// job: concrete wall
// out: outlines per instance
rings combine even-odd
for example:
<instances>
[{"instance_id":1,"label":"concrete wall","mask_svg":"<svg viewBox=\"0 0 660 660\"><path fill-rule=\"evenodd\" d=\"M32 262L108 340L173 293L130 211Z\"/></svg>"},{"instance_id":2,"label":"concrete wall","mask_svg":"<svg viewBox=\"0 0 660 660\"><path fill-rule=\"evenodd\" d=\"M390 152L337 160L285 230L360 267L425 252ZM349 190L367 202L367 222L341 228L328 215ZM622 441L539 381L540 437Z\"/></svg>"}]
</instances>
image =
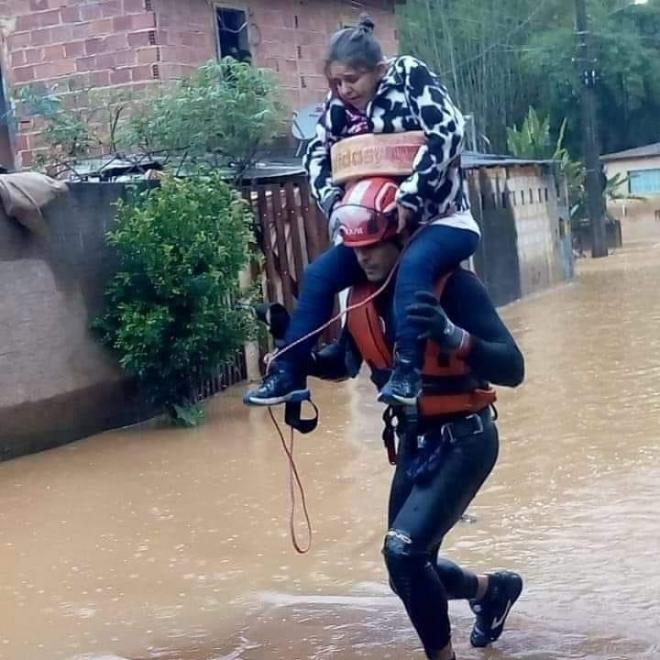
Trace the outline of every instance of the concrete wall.
<instances>
[{"instance_id":1,"label":"concrete wall","mask_svg":"<svg viewBox=\"0 0 660 660\"><path fill-rule=\"evenodd\" d=\"M69 194L45 210L50 235L42 239L32 235L0 213L0 381L0 459L46 448L144 418L152 413L89 331L89 323L102 310L104 289L115 267L115 259L104 238L114 219L113 203L125 192L123 184L72 184ZM570 235L560 236L560 216L566 212L552 173L538 168L494 168L469 171L468 178L474 212L484 231L475 265L498 305L556 284L572 275ZM530 186L533 199L544 198L548 188L548 202L529 201Z\"/></svg>"},{"instance_id":2,"label":"concrete wall","mask_svg":"<svg viewBox=\"0 0 660 660\"><path fill-rule=\"evenodd\" d=\"M573 277L573 264L568 207L564 184L549 167L537 165L480 168L467 172L472 210L482 229L482 241L475 258L476 268L498 305L541 291Z\"/></svg>"},{"instance_id":3,"label":"concrete wall","mask_svg":"<svg viewBox=\"0 0 660 660\"><path fill-rule=\"evenodd\" d=\"M255 64L273 69L281 83L285 100L291 109L322 99L328 90L323 71L323 59L329 35L342 25L355 22L360 9L340 0L230 0L219 2L204 0L16 0L0 0L0 65L10 89L33 83L56 84L74 89L129 87L138 93L162 80L172 80L190 73L195 67L217 56L215 6L244 9L249 16L248 35ZM41 127L38 120L24 118L13 140L17 167L29 167L41 146L39 138ZM395 54L397 50L393 0L375 0L367 7L377 24L377 34L387 54Z\"/></svg>"},{"instance_id":4,"label":"concrete wall","mask_svg":"<svg viewBox=\"0 0 660 660\"><path fill-rule=\"evenodd\" d=\"M113 203L125 190L121 184L73 184L68 196L57 201L45 212L50 234L43 239L37 239L0 211L0 383L0 460L21 454L47 448L115 426L130 423L147 414L136 393L117 367L88 331L89 324L101 308L104 288L114 267L114 259L106 244L104 235L114 218Z\"/></svg>"},{"instance_id":5,"label":"concrete wall","mask_svg":"<svg viewBox=\"0 0 660 660\"><path fill-rule=\"evenodd\" d=\"M660 237L660 195L646 195L644 200L622 200L608 201L608 212L620 221L623 243L644 239L650 236ZM605 173L609 179L617 174L627 176L631 170L660 169L660 156L646 158L628 159L604 162ZM619 190L620 195L628 195L628 183L624 183Z\"/></svg>"}]
</instances>

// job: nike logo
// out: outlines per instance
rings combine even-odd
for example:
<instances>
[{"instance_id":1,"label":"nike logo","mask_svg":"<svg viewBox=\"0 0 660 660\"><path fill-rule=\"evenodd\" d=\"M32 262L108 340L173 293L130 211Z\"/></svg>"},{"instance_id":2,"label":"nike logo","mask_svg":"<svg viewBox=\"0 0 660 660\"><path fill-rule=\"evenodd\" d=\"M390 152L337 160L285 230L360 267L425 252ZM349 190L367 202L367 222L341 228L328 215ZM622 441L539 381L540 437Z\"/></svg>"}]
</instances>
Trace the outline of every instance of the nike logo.
<instances>
[{"instance_id":1,"label":"nike logo","mask_svg":"<svg viewBox=\"0 0 660 660\"><path fill-rule=\"evenodd\" d=\"M502 616L498 619L494 619L490 629L493 630L501 626L504 622L512 605L512 601L508 599L507 605Z\"/></svg>"}]
</instances>

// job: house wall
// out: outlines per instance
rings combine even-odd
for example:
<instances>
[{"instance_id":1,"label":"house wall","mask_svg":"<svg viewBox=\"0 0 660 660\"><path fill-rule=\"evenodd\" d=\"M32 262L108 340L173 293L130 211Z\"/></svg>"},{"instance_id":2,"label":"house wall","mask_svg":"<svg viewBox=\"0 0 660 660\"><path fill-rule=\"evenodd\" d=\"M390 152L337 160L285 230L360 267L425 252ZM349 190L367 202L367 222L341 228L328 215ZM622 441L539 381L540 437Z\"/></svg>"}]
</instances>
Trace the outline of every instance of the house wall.
<instances>
[{"instance_id":1,"label":"house wall","mask_svg":"<svg viewBox=\"0 0 660 660\"><path fill-rule=\"evenodd\" d=\"M656 195L644 195L645 200L608 200L608 212L613 216L621 221L622 238L624 243L639 240L643 240L649 237L660 237L660 194ZM630 171L652 169L660 169L660 156L654 157L619 160L604 162L604 167L607 178L611 178L618 174L626 177ZM628 182L619 187L619 194L628 195Z\"/></svg>"},{"instance_id":2,"label":"house wall","mask_svg":"<svg viewBox=\"0 0 660 660\"><path fill-rule=\"evenodd\" d=\"M102 310L105 287L116 266L114 255L107 245L105 235L115 218L114 202L126 192L122 184L72 184L69 193L48 207L45 214L49 233L43 237L34 236L0 210L0 328L0 460L50 447L109 428L133 422L148 415L150 410L143 404L115 361L104 351L89 330L91 321Z\"/></svg>"},{"instance_id":3,"label":"house wall","mask_svg":"<svg viewBox=\"0 0 660 660\"><path fill-rule=\"evenodd\" d=\"M248 35L255 65L273 69L281 84L285 101L291 110L322 99L327 89L322 67L328 36L343 24L354 23L359 13L357 8L339 0L231 0L215 3L202 0L0 0L0 62L8 87L13 90L28 84L59 85L60 90L98 88L119 89L128 87L137 92L164 81L180 78L204 62L217 56L215 7L243 9L248 13ZM22 119L12 139L17 168L30 167L40 147L40 123L28 117ZM377 33L388 55L397 51L393 0L375 0L368 8L377 24Z\"/></svg>"},{"instance_id":4,"label":"house wall","mask_svg":"<svg viewBox=\"0 0 660 660\"><path fill-rule=\"evenodd\" d=\"M468 185L472 210L482 230L482 240L475 258L476 268L497 304L503 304L543 290L573 277L573 264L568 207L564 182L548 167L536 165L517 166L476 168L468 172Z\"/></svg>"},{"instance_id":5,"label":"house wall","mask_svg":"<svg viewBox=\"0 0 660 660\"><path fill-rule=\"evenodd\" d=\"M164 77L174 77L187 73L200 63L216 56L216 34L213 10L216 6L244 10L248 13L248 37L255 64L275 71L290 107L295 108L319 101L327 92L327 83L323 73L324 57L329 35L343 25L355 23L360 10L344 2L321 0L231 0L210 3L206 0L191 0L185 3L175 0L153 0L159 28ZM387 55L395 55L397 50L393 1L380 0L369 4L369 11L378 26L376 32Z\"/></svg>"}]
</instances>

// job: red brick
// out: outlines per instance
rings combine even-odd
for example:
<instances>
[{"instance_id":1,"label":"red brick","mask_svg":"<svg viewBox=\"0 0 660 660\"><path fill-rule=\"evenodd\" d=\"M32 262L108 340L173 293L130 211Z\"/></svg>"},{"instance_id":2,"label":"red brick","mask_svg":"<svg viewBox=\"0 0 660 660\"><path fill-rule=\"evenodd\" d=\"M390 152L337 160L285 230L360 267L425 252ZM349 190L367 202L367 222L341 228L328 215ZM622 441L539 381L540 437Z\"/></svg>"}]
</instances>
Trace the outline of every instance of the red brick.
<instances>
[{"instance_id":1,"label":"red brick","mask_svg":"<svg viewBox=\"0 0 660 660\"><path fill-rule=\"evenodd\" d=\"M110 72L110 83L114 85L127 83L131 81L131 72L130 68L121 68Z\"/></svg>"},{"instance_id":2,"label":"red brick","mask_svg":"<svg viewBox=\"0 0 660 660\"><path fill-rule=\"evenodd\" d=\"M199 44L201 39L203 39L205 35L199 32L183 31L178 34L176 41L182 45L189 46L195 46Z\"/></svg>"},{"instance_id":3,"label":"red brick","mask_svg":"<svg viewBox=\"0 0 660 660\"><path fill-rule=\"evenodd\" d=\"M277 28L285 27L285 22L284 18L285 14L281 9L266 9L259 12L258 19L260 25L266 25ZM293 23L290 27L294 27Z\"/></svg>"},{"instance_id":4,"label":"red brick","mask_svg":"<svg viewBox=\"0 0 660 660\"><path fill-rule=\"evenodd\" d=\"M153 73L151 65L140 65L142 66L133 67L131 70L131 79L136 82L140 82L153 79Z\"/></svg>"},{"instance_id":5,"label":"red brick","mask_svg":"<svg viewBox=\"0 0 660 660\"><path fill-rule=\"evenodd\" d=\"M307 76L312 75L323 75L323 62L316 58L311 60L300 60L298 69L300 73Z\"/></svg>"},{"instance_id":6,"label":"red brick","mask_svg":"<svg viewBox=\"0 0 660 660\"><path fill-rule=\"evenodd\" d=\"M60 61L46 63L34 66L35 74L35 79L42 80L60 77L72 74L76 71L76 62L72 60L62 60Z\"/></svg>"},{"instance_id":7,"label":"red brick","mask_svg":"<svg viewBox=\"0 0 660 660\"><path fill-rule=\"evenodd\" d=\"M283 23L284 27L293 29L297 29L296 22L296 16L293 12L289 11L283 11L282 14ZM248 31L250 29L248 26Z\"/></svg>"},{"instance_id":8,"label":"red brick","mask_svg":"<svg viewBox=\"0 0 660 660\"><path fill-rule=\"evenodd\" d=\"M113 31L128 31L132 29L132 16L128 15L121 16L113 17L112 21Z\"/></svg>"},{"instance_id":9,"label":"red brick","mask_svg":"<svg viewBox=\"0 0 660 660\"><path fill-rule=\"evenodd\" d=\"M304 30L299 30L296 32L297 36L297 44L303 46L313 46L325 48L327 40L327 35L323 32L316 32Z\"/></svg>"},{"instance_id":10,"label":"red brick","mask_svg":"<svg viewBox=\"0 0 660 660\"><path fill-rule=\"evenodd\" d=\"M263 43L259 51L267 56L277 57L281 59L293 59L297 58L297 46L293 41L291 41L280 43ZM320 47L318 52L324 52Z\"/></svg>"},{"instance_id":11,"label":"red brick","mask_svg":"<svg viewBox=\"0 0 660 660\"><path fill-rule=\"evenodd\" d=\"M299 61L295 59L280 60L280 69L285 72L289 73L296 74L301 70L299 66Z\"/></svg>"},{"instance_id":12,"label":"red brick","mask_svg":"<svg viewBox=\"0 0 660 660\"><path fill-rule=\"evenodd\" d=\"M67 25L61 25L50 28L50 32L51 36L50 43L67 43L75 39L74 34L74 27Z\"/></svg>"},{"instance_id":13,"label":"red brick","mask_svg":"<svg viewBox=\"0 0 660 660\"><path fill-rule=\"evenodd\" d=\"M260 62L260 66L267 68L271 70L279 73L280 69L280 62L276 59L272 58L270 59L266 59Z\"/></svg>"},{"instance_id":14,"label":"red brick","mask_svg":"<svg viewBox=\"0 0 660 660\"><path fill-rule=\"evenodd\" d=\"M39 18L38 14L30 13L32 14L24 14L17 17L16 22L16 29L19 31L30 31L40 27Z\"/></svg>"},{"instance_id":15,"label":"red brick","mask_svg":"<svg viewBox=\"0 0 660 660\"><path fill-rule=\"evenodd\" d=\"M97 65L97 60L96 56L89 56L76 59L76 66L77 70L81 72L97 70L95 69L99 68Z\"/></svg>"},{"instance_id":16,"label":"red brick","mask_svg":"<svg viewBox=\"0 0 660 660\"><path fill-rule=\"evenodd\" d=\"M87 21L102 18L103 14L101 8L99 4L92 4L80 7L80 16L82 20Z\"/></svg>"},{"instance_id":17,"label":"red brick","mask_svg":"<svg viewBox=\"0 0 660 660\"><path fill-rule=\"evenodd\" d=\"M139 13L144 12L144 0L123 0L123 9L125 13Z\"/></svg>"},{"instance_id":18,"label":"red brick","mask_svg":"<svg viewBox=\"0 0 660 660\"><path fill-rule=\"evenodd\" d=\"M17 32L12 33L7 37L7 41L8 45L10 51L28 47L31 45L31 32L27 31L23 32Z\"/></svg>"},{"instance_id":19,"label":"red brick","mask_svg":"<svg viewBox=\"0 0 660 660\"><path fill-rule=\"evenodd\" d=\"M83 40L94 37L90 29L90 22L82 22L74 24L68 27L71 34L70 40ZM61 27L59 28L53 28L56 29L64 29Z\"/></svg>"},{"instance_id":20,"label":"red brick","mask_svg":"<svg viewBox=\"0 0 660 660\"><path fill-rule=\"evenodd\" d=\"M75 23L80 22L81 18L80 9L77 7L62 7L60 11L61 11L62 23Z\"/></svg>"},{"instance_id":21,"label":"red brick","mask_svg":"<svg viewBox=\"0 0 660 660\"><path fill-rule=\"evenodd\" d=\"M156 63L160 61L160 46L149 46L151 47L141 48L137 50L137 64L149 64Z\"/></svg>"},{"instance_id":22,"label":"red brick","mask_svg":"<svg viewBox=\"0 0 660 660\"><path fill-rule=\"evenodd\" d=\"M104 0L101 5L102 16L107 17L113 17L122 15L123 12L121 0Z\"/></svg>"},{"instance_id":23,"label":"red brick","mask_svg":"<svg viewBox=\"0 0 660 660\"><path fill-rule=\"evenodd\" d=\"M42 50L41 48L35 48L31 49L27 49L22 51L25 55L25 60L26 64L35 64L41 62Z\"/></svg>"},{"instance_id":24,"label":"red brick","mask_svg":"<svg viewBox=\"0 0 660 660\"><path fill-rule=\"evenodd\" d=\"M14 81L18 83L27 82L35 79L35 66L26 66L24 67L18 67L13 69L12 73Z\"/></svg>"},{"instance_id":25,"label":"red brick","mask_svg":"<svg viewBox=\"0 0 660 660\"><path fill-rule=\"evenodd\" d=\"M26 55L25 57L26 50L21 50L12 53L10 62L12 68L21 66L26 64Z\"/></svg>"},{"instance_id":26,"label":"red brick","mask_svg":"<svg viewBox=\"0 0 660 660\"><path fill-rule=\"evenodd\" d=\"M26 168L30 167L34 161L33 153L29 151L19 151L17 157L18 164L19 168L21 167Z\"/></svg>"},{"instance_id":27,"label":"red brick","mask_svg":"<svg viewBox=\"0 0 660 660\"><path fill-rule=\"evenodd\" d=\"M332 27L333 30L335 26L328 26L321 16L318 16L315 12L307 11L301 11L298 16L298 29L324 32L325 34L329 34L328 27Z\"/></svg>"},{"instance_id":28,"label":"red brick","mask_svg":"<svg viewBox=\"0 0 660 660\"><path fill-rule=\"evenodd\" d=\"M49 4L49 0L30 0L29 4L30 10L35 12L42 11L46 10L50 8Z\"/></svg>"},{"instance_id":29,"label":"red brick","mask_svg":"<svg viewBox=\"0 0 660 660\"><path fill-rule=\"evenodd\" d=\"M156 32L156 43L159 45L175 45L174 41L170 41L170 37L171 33L167 30L158 29L154 32Z\"/></svg>"},{"instance_id":30,"label":"red brick","mask_svg":"<svg viewBox=\"0 0 660 660\"><path fill-rule=\"evenodd\" d=\"M89 29L91 33L96 37L102 37L110 35L114 33L115 31L113 27L113 19L109 18L100 19L94 20L89 23Z\"/></svg>"},{"instance_id":31,"label":"red brick","mask_svg":"<svg viewBox=\"0 0 660 660\"><path fill-rule=\"evenodd\" d=\"M108 49L114 51L118 51L126 49L129 47L128 41L126 33L118 33L114 34L107 38Z\"/></svg>"},{"instance_id":32,"label":"red brick","mask_svg":"<svg viewBox=\"0 0 660 660\"><path fill-rule=\"evenodd\" d=\"M190 48L171 46L161 46L161 55L162 61L180 64L191 64L196 65L200 63L200 59L194 50Z\"/></svg>"},{"instance_id":33,"label":"red brick","mask_svg":"<svg viewBox=\"0 0 660 660\"><path fill-rule=\"evenodd\" d=\"M87 55L92 55L103 51L103 44L104 40L101 38L92 38L85 41L85 51Z\"/></svg>"},{"instance_id":34,"label":"red brick","mask_svg":"<svg viewBox=\"0 0 660 660\"><path fill-rule=\"evenodd\" d=\"M140 32L133 32L128 34L128 42L131 47L138 47L151 45L149 38L149 31L142 31Z\"/></svg>"},{"instance_id":35,"label":"red brick","mask_svg":"<svg viewBox=\"0 0 660 660\"><path fill-rule=\"evenodd\" d=\"M30 133L26 133L25 136L27 140L27 150L33 151L41 146L45 145L43 139L39 132L32 132Z\"/></svg>"},{"instance_id":36,"label":"red brick","mask_svg":"<svg viewBox=\"0 0 660 660\"><path fill-rule=\"evenodd\" d=\"M280 27L272 26L266 24L260 28L261 35L263 42L274 42L281 43L290 40L295 40L296 31Z\"/></svg>"},{"instance_id":37,"label":"red brick","mask_svg":"<svg viewBox=\"0 0 660 660\"><path fill-rule=\"evenodd\" d=\"M129 66L136 64L137 58L136 50L130 49L122 50L98 55L96 58L96 68L101 70L106 69L115 69L119 67Z\"/></svg>"},{"instance_id":38,"label":"red brick","mask_svg":"<svg viewBox=\"0 0 660 660\"><path fill-rule=\"evenodd\" d=\"M90 82L91 86L96 87L105 87L110 85L111 71L98 71L90 74Z\"/></svg>"},{"instance_id":39,"label":"red brick","mask_svg":"<svg viewBox=\"0 0 660 660\"><path fill-rule=\"evenodd\" d=\"M172 63L164 63L159 65L161 78L164 80L180 79L189 75L194 71L195 67Z\"/></svg>"},{"instance_id":40,"label":"red brick","mask_svg":"<svg viewBox=\"0 0 660 660\"><path fill-rule=\"evenodd\" d=\"M27 134L20 134L16 136L16 150L20 151L29 150L29 142Z\"/></svg>"},{"instance_id":41,"label":"red brick","mask_svg":"<svg viewBox=\"0 0 660 660\"><path fill-rule=\"evenodd\" d=\"M279 80L283 87L292 88L297 88L301 87L300 80L301 76L294 74L289 74L281 72L277 75L277 79Z\"/></svg>"},{"instance_id":42,"label":"red brick","mask_svg":"<svg viewBox=\"0 0 660 660\"><path fill-rule=\"evenodd\" d=\"M308 88L327 91L327 78L323 75L304 75L304 78L307 89Z\"/></svg>"},{"instance_id":43,"label":"red brick","mask_svg":"<svg viewBox=\"0 0 660 660\"><path fill-rule=\"evenodd\" d=\"M19 131L23 132L27 132L33 129L33 125L35 124L34 117L25 117L19 119Z\"/></svg>"},{"instance_id":44,"label":"red brick","mask_svg":"<svg viewBox=\"0 0 660 660\"><path fill-rule=\"evenodd\" d=\"M65 57L65 53L63 45L55 45L53 46L49 46L42 49L42 61L50 62L62 59Z\"/></svg>"},{"instance_id":45,"label":"red brick","mask_svg":"<svg viewBox=\"0 0 660 660\"><path fill-rule=\"evenodd\" d=\"M64 45L65 56L70 58L73 57L79 57L85 55L85 43L82 41L76 41Z\"/></svg>"},{"instance_id":46,"label":"red brick","mask_svg":"<svg viewBox=\"0 0 660 660\"><path fill-rule=\"evenodd\" d=\"M130 16L133 30L152 29L156 27L156 20L155 16L153 12L145 12L145 13Z\"/></svg>"},{"instance_id":47,"label":"red brick","mask_svg":"<svg viewBox=\"0 0 660 660\"><path fill-rule=\"evenodd\" d=\"M127 42L125 34L112 34L104 37L89 39L85 41L85 50L88 55L110 52L121 50L127 48Z\"/></svg>"},{"instance_id":48,"label":"red brick","mask_svg":"<svg viewBox=\"0 0 660 660\"><path fill-rule=\"evenodd\" d=\"M37 15L38 17L40 27L46 27L50 26L57 25L61 22L61 14L59 9L55 9L55 10L44 12Z\"/></svg>"},{"instance_id":49,"label":"red brick","mask_svg":"<svg viewBox=\"0 0 660 660\"><path fill-rule=\"evenodd\" d=\"M32 31L31 36L31 44L34 46L41 46L53 43L52 36L52 32L51 28L41 29Z\"/></svg>"}]
</instances>

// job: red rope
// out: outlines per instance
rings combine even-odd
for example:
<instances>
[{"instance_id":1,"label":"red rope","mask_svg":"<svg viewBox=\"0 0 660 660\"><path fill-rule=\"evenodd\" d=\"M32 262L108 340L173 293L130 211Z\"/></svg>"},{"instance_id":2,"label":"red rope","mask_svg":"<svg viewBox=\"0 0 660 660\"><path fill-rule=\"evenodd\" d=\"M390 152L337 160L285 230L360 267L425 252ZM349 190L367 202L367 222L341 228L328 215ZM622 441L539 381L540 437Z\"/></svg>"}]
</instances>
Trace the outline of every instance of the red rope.
<instances>
[{"instance_id":1,"label":"red rope","mask_svg":"<svg viewBox=\"0 0 660 660\"><path fill-rule=\"evenodd\" d=\"M305 492L297 468L293 454L294 450L294 429L291 428L290 442L288 447L281 429L274 415L270 406L268 408L269 414L278 434L283 449L288 459L289 467L290 517L289 523L291 540L296 551L300 554L305 554L310 550L312 542L312 527L306 503ZM368 303L382 293L390 283L397 267L394 267L381 287L367 298L359 303L348 307L323 325L288 345L276 354L279 357L298 344L321 332L344 315ZM304 548L299 544L295 528L296 497L295 490L295 485L297 485L301 498L303 512L307 528L308 540L307 546ZM269 369L275 354L265 356L267 370Z\"/></svg>"},{"instance_id":2,"label":"red rope","mask_svg":"<svg viewBox=\"0 0 660 660\"><path fill-rule=\"evenodd\" d=\"M307 506L305 492L294 459L294 439L295 433L292 427L288 447L281 429L272 411L270 406L268 410L270 417L275 427L288 460L289 466L290 517L289 522L290 532L292 543L296 551L300 554L305 554L310 550L312 542L312 528ZM304 549L298 541L295 527L296 499L295 486L297 485L301 498L302 507L307 529L308 542Z\"/></svg>"},{"instance_id":3,"label":"red rope","mask_svg":"<svg viewBox=\"0 0 660 660\"><path fill-rule=\"evenodd\" d=\"M305 554L310 550L312 541L312 528L306 502L305 492L293 457L294 447L294 429L291 428L290 442L288 447L283 434L270 406L268 408L270 417L276 429L289 464L290 519L289 524L292 543L296 551L300 554ZM293 347L318 334L350 312L370 302L386 290L395 274L402 256L406 249L407 245L401 252L394 266L381 286L372 294L362 301L346 308L323 325L288 345L276 353L266 355L264 359L268 370L272 361L275 357L280 357ZM297 485L301 498L302 506L308 533L308 542L306 547L302 548L298 541L295 529L295 514L296 508L295 485ZM422 226L413 235L408 244L413 240L414 236L424 230Z\"/></svg>"},{"instance_id":4,"label":"red rope","mask_svg":"<svg viewBox=\"0 0 660 660\"><path fill-rule=\"evenodd\" d=\"M350 306L341 311L327 322L278 351L265 355L264 360L268 371L272 362L275 357L279 358L292 348L312 337L322 332L335 322L347 314L356 309L367 304L380 295L389 285L397 269L398 263L401 257L400 255L397 262L388 275L381 287L365 299L360 302Z\"/></svg>"}]
</instances>

